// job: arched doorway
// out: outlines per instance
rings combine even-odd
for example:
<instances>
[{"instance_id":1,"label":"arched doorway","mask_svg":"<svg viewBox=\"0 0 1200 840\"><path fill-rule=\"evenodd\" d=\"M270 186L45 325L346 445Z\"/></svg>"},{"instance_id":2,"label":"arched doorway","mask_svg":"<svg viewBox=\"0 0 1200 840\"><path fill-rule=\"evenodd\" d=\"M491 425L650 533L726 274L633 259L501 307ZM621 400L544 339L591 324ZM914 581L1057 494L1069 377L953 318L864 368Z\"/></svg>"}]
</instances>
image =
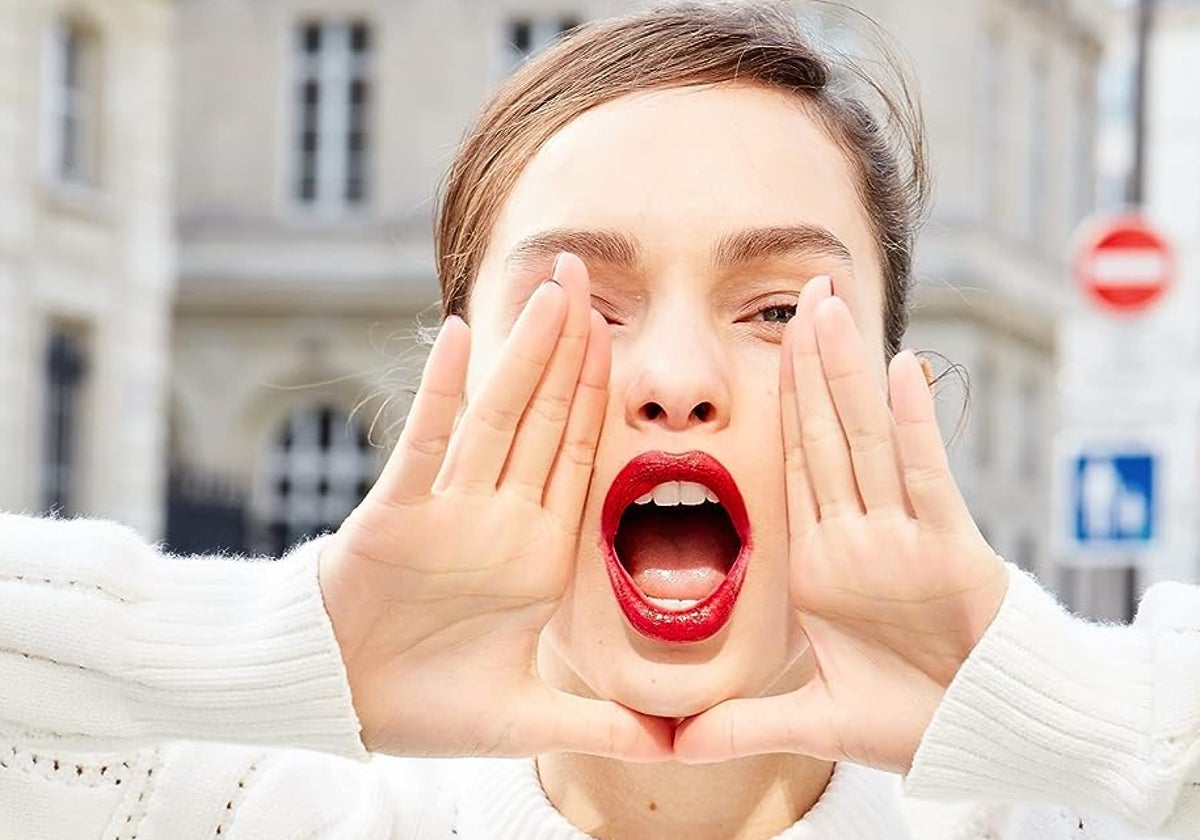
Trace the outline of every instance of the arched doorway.
<instances>
[{"instance_id":1,"label":"arched doorway","mask_svg":"<svg viewBox=\"0 0 1200 840\"><path fill-rule=\"evenodd\" d=\"M281 555L301 540L336 529L364 496L376 477L379 465L378 453L369 443L367 432L357 419L328 403L295 408L284 420L268 443L260 475L258 517L259 550L276 556Z\"/></svg>"}]
</instances>

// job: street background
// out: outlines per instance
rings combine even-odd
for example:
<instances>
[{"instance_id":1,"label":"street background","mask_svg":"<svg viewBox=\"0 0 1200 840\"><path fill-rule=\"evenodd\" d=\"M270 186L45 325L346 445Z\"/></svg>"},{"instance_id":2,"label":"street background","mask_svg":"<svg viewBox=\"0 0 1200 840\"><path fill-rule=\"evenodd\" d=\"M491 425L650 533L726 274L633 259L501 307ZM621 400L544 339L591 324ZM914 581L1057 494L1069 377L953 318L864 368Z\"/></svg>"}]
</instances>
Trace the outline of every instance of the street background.
<instances>
[{"instance_id":1,"label":"street background","mask_svg":"<svg viewBox=\"0 0 1200 840\"><path fill-rule=\"evenodd\" d=\"M336 526L372 482L422 360L418 329L438 322L431 235L432 197L455 144L488 91L518 63L582 21L642 6L613 0L0 0L0 509L113 517L182 552L280 552L303 536ZM1088 0L865 0L847 5L876 19L910 59L925 109L937 185L931 217L917 248L918 287L908 345L935 353L967 372L970 392L950 376L938 395L958 479L987 538L1002 555L1036 574L1080 613L1125 621L1141 589L1157 578L1200 580L1198 268L1192 252L1200 229L1200 2ZM1110 314L1079 288L1074 275L1086 220L1117 215L1133 203L1172 243L1171 283L1160 299L1137 316ZM852 13L827 4L795 2L814 37L833 49L857 56L871 46Z\"/></svg>"}]
</instances>

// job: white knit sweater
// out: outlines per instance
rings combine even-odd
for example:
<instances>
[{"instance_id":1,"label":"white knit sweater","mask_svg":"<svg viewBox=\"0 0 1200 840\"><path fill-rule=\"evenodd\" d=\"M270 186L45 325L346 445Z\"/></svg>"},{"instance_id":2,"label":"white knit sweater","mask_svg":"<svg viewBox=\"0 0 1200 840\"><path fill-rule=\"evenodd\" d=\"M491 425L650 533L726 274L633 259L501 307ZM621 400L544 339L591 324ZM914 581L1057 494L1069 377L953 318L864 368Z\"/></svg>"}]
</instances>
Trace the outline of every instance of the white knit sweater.
<instances>
[{"instance_id":1,"label":"white knit sweater","mask_svg":"<svg viewBox=\"0 0 1200 840\"><path fill-rule=\"evenodd\" d=\"M327 838L382 840L449 838L584 840L545 798L532 760L420 760L365 755L341 660L317 587L315 542L277 563L166 558L127 529L101 522L51 522L0 514L0 840L149 840ZM1097 627L1071 618L1030 580L1016 571L1000 614L946 695L907 779L841 764L817 806L779 838L837 840L1061 840L1165 836L1200 839L1200 590L1165 584L1147 593L1135 628ZM1015 798L1055 804L1004 805ZM951 805L936 799L987 800Z\"/></svg>"}]
</instances>

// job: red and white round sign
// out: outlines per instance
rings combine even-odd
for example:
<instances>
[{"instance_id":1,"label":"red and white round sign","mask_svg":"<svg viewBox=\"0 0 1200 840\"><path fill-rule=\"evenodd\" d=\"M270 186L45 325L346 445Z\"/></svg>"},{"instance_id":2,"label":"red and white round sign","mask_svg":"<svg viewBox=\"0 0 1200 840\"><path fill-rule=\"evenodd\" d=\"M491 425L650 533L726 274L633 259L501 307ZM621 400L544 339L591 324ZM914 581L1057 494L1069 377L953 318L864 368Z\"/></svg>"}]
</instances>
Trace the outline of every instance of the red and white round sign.
<instances>
[{"instance_id":1,"label":"red and white round sign","mask_svg":"<svg viewBox=\"0 0 1200 840\"><path fill-rule=\"evenodd\" d=\"M1136 313L1148 307L1160 298L1170 285L1174 269L1172 251L1164 236L1140 218L1130 216L1104 222L1097 226L1079 250L1076 265L1077 279L1094 301L1106 309L1126 313Z\"/></svg>"}]
</instances>

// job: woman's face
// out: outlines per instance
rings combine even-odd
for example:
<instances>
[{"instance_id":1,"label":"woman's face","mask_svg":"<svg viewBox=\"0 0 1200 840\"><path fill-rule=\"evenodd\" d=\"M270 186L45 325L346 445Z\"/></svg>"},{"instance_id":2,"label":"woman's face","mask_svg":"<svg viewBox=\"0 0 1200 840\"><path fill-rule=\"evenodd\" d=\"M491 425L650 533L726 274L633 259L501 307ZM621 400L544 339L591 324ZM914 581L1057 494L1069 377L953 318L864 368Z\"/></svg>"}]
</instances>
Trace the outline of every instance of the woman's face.
<instances>
[{"instance_id":1,"label":"woman's face","mask_svg":"<svg viewBox=\"0 0 1200 840\"><path fill-rule=\"evenodd\" d=\"M497 220L473 292L469 313L473 334L470 388L476 387L529 296L551 272L556 252L568 249L583 258L590 272L594 305L609 321L614 344L610 400L585 511L573 585L542 638L538 665L546 679L570 691L613 699L648 714L675 717L691 715L727 698L779 692L806 679L805 643L788 604L787 531L778 378L781 337L802 285L815 275L830 275L869 343L882 348L880 264L847 160L796 98L747 84L669 89L629 96L588 111L554 135L528 164Z\"/></svg>"}]
</instances>

